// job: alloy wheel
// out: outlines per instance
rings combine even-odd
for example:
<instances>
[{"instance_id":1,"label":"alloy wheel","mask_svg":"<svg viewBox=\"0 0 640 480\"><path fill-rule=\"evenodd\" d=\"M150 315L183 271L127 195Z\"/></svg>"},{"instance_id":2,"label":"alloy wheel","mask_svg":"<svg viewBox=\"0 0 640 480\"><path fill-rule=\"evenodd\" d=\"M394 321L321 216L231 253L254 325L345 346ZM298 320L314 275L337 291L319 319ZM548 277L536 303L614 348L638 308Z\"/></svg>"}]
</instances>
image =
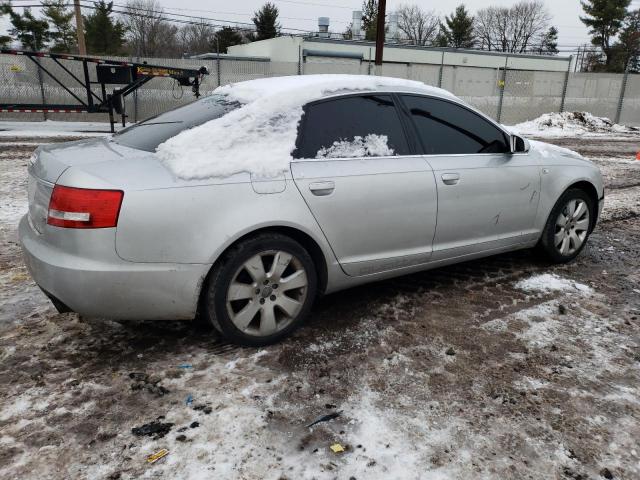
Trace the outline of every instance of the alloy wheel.
<instances>
[{"instance_id":1,"label":"alloy wheel","mask_svg":"<svg viewBox=\"0 0 640 480\"><path fill-rule=\"evenodd\" d=\"M555 225L554 245L560 254L564 256L572 255L582 246L587 236L590 223L590 215L588 206L585 201L578 199L571 199L565 205L557 217Z\"/></svg>"},{"instance_id":2,"label":"alloy wheel","mask_svg":"<svg viewBox=\"0 0 640 480\"><path fill-rule=\"evenodd\" d=\"M302 262L292 254L281 250L270 250L256 254L243 263L235 273L227 289L226 302L227 311L232 322L242 332L256 336L267 336L275 334L285 328L295 319L302 309L307 295L308 277Z\"/></svg>"}]
</instances>

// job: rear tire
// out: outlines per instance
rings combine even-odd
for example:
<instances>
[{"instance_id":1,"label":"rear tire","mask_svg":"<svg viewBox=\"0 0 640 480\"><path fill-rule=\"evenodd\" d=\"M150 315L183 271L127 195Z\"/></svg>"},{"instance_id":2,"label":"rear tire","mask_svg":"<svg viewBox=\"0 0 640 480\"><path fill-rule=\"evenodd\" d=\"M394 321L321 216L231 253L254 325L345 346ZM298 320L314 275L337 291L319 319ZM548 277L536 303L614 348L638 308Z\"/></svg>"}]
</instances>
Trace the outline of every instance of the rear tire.
<instances>
[{"instance_id":1,"label":"rear tire","mask_svg":"<svg viewBox=\"0 0 640 480\"><path fill-rule=\"evenodd\" d=\"M264 233L242 241L230 249L212 270L205 288L202 312L203 319L209 323L228 340L239 345L257 347L274 343L287 336L300 326L309 313L317 292L317 276L312 258L302 246L287 236L274 233Z\"/></svg>"},{"instance_id":2,"label":"rear tire","mask_svg":"<svg viewBox=\"0 0 640 480\"><path fill-rule=\"evenodd\" d=\"M582 250L585 246L592 229L595 218L594 203L587 193L580 189L574 189L566 190L553 207L546 224L538 247L550 260L556 263L565 263L574 259Z\"/></svg>"}]
</instances>

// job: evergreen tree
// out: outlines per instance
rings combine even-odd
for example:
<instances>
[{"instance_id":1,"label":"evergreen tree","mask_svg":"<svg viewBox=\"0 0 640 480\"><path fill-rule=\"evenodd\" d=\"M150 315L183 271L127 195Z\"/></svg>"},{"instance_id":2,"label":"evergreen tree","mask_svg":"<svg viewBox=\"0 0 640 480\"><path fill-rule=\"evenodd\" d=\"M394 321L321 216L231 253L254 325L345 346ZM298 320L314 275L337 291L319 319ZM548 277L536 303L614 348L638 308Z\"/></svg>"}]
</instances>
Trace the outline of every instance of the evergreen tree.
<instances>
[{"instance_id":1,"label":"evergreen tree","mask_svg":"<svg viewBox=\"0 0 640 480\"><path fill-rule=\"evenodd\" d=\"M77 48L75 27L71 24L75 14L68 6L65 0L49 0L42 2L43 8L43 14L53 29L50 34L50 38L54 42L50 49L52 52L77 53Z\"/></svg>"},{"instance_id":2,"label":"evergreen tree","mask_svg":"<svg viewBox=\"0 0 640 480\"><path fill-rule=\"evenodd\" d=\"M540 45L538 46L537 53L547 55L555 55L559 53L558 46L558 29L552 26L549 30L540 37Z\"/></svg>"},{"instance_id":3,"label":"evergreen tree","mask_svg":"<svg viewBox=\"0 0 640 480\"><path fill-rule=\"evenodd\" d=\"M363 0L362 9L362 28L365 33L365 39L371 41L375 41L376 39L377 26L378 8L378 0Z\"/></svg>"},{"instance_id":4,"label":"evergreen tree","mask_svg":"<svg viewBox=\"0 0 640 480\"><path fill-rule=\"evenodd\" d=\"M12 40L10 36L4 35L0 35L0 47L6 47L11 41ZM1 4L0 5L0 18L6 14L8 14L9 10L11 9L10 4L7 4L3 3Z\"/></svg>"},{"instance_id":5,"label":"evergreen tree","mask_svg":"<svg viewBox=\"0 0 640 480\"><path fill-rule=\"evenodd\" d=\"M39 51L44 49L50 37L49 27L47 21L35 18L29 9L25 8L23 14L21 15L13 10L10 5L3 5L3 12L9 15L12 26L8 32L21 43L23 48L34 51Z\"/></svg>"},{"instance_id":6,"label":"evergreen tree","mask_svg":"<svg viewBox=\"0 0 640 480\"><path fill-rule=\"evenodd\" d=\"M124 49L125 37L125 26L118 20L114 21L111 16L113 12L113 2L107 3L103 0L94 3L96 9L89 15L84 17L85 40L86 42L87 52L98 55L117 55L122 53Z\"/></svg>"},{"instance_id":7,"label":"evergreen tree","mask_svg":"<svg viewBox=\"0 0 640 480\"><path fill-rule=\"evenodd\" d=\"M474 20L469 14L464 5L460 4L456 9L454 13L450 16L445 16L445 23L441 24L440 33L437 38L436 43L440 46L444 46L456 48L472 48L476 42L474 34L473 24Z\"/></svg>"},{"instance_id":8,"label":"evergreen tree","mask_svg":"<svg viewBox=\"0 0 640 480\"><path fill-rule=\"evenodd\" d=\"M605 64L607 68L612 64L614 55L612 44L613 39L622 26L624 20L631 0L586 0L581 2L582 7L586 15L580 19L589 29L589 31L592 36L592 44L600 47L606 56L606 62Z\"/></svg>"},{"instance_id":9,"label":"evergreen tree","mask_svg":"<svg viewBox=\"0 0 640 480\"><path fill-rule=\"evenodd\" d=\"M616 57L618 66L617 70L624 71L629 63L629 70L633 72L640 72L640 8L630 12L625 19L624 24L619 36L619 41L616 45L617 54Z\"/></svg>"},{"instance_id":10,"label":"evergreen tree","mask_svg":"<svg viewBox=\"0 0 640 480\"><path fill-rule=\"evenodd\" d=\"M274 4L268 2L263 5L259 11L255 12L252 20L256 28L256 33L253 40L262 40L276 37L279 33L280 29L280 25L277 20L278 20L279 10Z\"/></svg>"},{"instance_id":11,"label":"evergreen tree","mask_svg":"<svg viewBox=\"0 0 640 480\"><path fill-rule=\"evenodd\" d=\"M219 53L228 53L228 47L236 45L241 44L243 39L241 35L237 31L230 27L226 26L216 32L211 50L216 52L216 48L219 49Z\"/></svg>"}]
</instances>

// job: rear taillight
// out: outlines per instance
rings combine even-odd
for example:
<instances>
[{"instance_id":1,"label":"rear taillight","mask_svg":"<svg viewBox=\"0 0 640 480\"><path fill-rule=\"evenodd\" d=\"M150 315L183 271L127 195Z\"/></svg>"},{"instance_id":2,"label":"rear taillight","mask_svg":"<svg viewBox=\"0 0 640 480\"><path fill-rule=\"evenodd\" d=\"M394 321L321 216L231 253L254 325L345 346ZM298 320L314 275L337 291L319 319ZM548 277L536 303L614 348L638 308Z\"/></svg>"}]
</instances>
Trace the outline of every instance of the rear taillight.
<instances>
[{"instance_id":1,"label":"rear taillight","mask_svg":"<svg viewBox=\"0 0 640 480\"><path fill-rule=\"evenodd\" d=\"M47 223L54 226L69 228L107 228L116 227L123 196L123 192L118 190L103 190L75 188L55 185L51 197L49 205Z\"/></svg>"}]
</instances>

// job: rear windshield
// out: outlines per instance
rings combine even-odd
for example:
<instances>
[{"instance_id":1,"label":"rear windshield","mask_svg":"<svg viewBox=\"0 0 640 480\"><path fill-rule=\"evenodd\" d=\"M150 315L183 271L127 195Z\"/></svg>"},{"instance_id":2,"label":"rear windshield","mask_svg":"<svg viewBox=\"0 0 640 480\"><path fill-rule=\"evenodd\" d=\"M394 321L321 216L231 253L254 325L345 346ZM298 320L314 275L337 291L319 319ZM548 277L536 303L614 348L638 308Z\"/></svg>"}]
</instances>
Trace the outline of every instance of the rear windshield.
<instances>
[{"instance_id":1,"label":"rear windshield","mask_svg":"<svg viewBox=\"0 0 640 480\"><path fill-rule=\"evenodd\" d=\"M224 96L215 94L201 99L189 104L150 118L122 130L113 136L113 141L119 144L141 150L152 152L162 143L183 131L220 117L241 106L238 102L231 102Z\"/></svg>"}]
</instances>

